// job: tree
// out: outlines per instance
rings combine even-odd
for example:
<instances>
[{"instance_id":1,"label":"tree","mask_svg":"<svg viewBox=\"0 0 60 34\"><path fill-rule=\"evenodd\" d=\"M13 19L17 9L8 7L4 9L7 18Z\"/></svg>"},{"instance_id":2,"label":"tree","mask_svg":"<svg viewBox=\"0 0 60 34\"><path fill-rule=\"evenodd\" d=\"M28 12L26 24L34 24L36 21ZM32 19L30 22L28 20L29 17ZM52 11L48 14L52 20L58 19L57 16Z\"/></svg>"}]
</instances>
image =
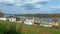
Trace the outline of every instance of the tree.
<instances>
[{"instance_id":1,"label":"tree","mask_svg":"<svg viewBox=\"0 0 60 34\"><path fill-rule=\"evenodd\" d=\"M3 17L4 13L3 15L2 11L0 11L0 17Z\"/></svg>"}]
</instances>

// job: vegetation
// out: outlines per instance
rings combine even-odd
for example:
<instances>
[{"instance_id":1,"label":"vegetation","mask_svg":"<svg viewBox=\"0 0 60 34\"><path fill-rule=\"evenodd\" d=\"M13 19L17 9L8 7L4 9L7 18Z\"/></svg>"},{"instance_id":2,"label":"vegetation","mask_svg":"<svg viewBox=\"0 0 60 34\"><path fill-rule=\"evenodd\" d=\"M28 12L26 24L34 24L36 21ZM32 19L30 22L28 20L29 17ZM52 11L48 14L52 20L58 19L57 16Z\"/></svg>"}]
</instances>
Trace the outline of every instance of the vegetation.
<instances>
[{"instance_id":1,"label":"vegetation","mask_svg":"<svg viewBox=\"0 0 60 34\"><path fill-rule=\"evenodd\" d=\"M60 14L14 14L17 16L24 16L35 17L39 17L42 18L40 17L47 18L58 17L60 17Z\"/></svg>"},{"instance_id":2,"label":"vegetation","mask_svg":"<svg viewBox=\"0 0 60 34\"><path fill-rule=\"evenodd\" d=\"M10 22L8 21L0 21L0 34L60 34L60 27L59 29L51 28L43 27L39 25L26 25L22 23L22 24Z\"/></svg>"},{"instance_id":3,"label":"vegetation","mask_svg":"<svg viewBox=\"0 0 60 34\"><path fill-rule=\"evenodd\" d=\"M0 34L20 34L20 31L17 31L16 28L16 23L14 23L6 21L0 21ZM21 28L20 27L20 29L21 29Z\"/></svg>"},{"instance_id":4,"label":"vegetation","mask_svg":"<svg viewBox=\"0 0 60 34\"><path fill-rule=\"evenodd\" d=\"M4 14L1 10L0 12L0 17L3 17L4 15Z\"/></svg>"}]
</instances>

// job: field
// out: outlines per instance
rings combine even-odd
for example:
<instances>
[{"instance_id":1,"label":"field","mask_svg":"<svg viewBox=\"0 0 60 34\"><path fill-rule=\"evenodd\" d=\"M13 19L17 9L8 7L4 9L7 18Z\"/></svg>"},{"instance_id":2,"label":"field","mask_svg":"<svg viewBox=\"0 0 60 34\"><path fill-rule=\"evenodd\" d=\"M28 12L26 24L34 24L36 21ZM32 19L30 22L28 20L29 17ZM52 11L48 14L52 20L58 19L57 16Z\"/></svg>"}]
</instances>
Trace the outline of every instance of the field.
<instances>
[{"instance_id":1,"label":"field","mask_svg":"<svg viewBox=\"0 0 60 34\"><path fill-rule=\"evenodd\" d=\"M22 23L22 24L10 22L8 21L0 21L0 34L60 34L60 28L57 29L53 28L44 27L37 25L27 25Z\"/></svg>"}]
</instances>

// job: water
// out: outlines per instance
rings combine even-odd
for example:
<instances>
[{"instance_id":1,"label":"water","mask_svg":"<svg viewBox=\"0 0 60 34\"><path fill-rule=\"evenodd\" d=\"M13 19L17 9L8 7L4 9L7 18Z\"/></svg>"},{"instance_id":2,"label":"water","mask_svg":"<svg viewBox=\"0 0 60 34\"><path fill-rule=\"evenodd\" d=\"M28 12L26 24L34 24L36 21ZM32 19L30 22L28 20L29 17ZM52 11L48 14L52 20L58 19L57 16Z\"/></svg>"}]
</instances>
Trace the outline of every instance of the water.
<instances>
[{"instance_id":1,"label":"water","mask_svg":"<svg viewBox=\"0 0 60 34\"><path fill-rule=\"evenodd\" d=\"M34 17L30 17L32 18L43 21L44 23L46 21L51 22L53 18L46 18ZM21 18L29 18L26 16L18 16ZM57 18L57 20L60 24L60 18Z\"/></svg>"},{"instance_id":2,"label":"water","mask_svg":"<svg viewBox=\"0 0 60 34\"><path fill-rule=\"evenodd\" d=\"M34 17L30 17L32 18L43 21L43 22L45 21L52 22L50 21L54 18L46 18ZM24 18L29 18L26 16L19 16L17 17ZM57 20L60 24L60 18L57 18ZM10 15L6 15L4 16L8 16Z\"/></svg>"}]
</instances>

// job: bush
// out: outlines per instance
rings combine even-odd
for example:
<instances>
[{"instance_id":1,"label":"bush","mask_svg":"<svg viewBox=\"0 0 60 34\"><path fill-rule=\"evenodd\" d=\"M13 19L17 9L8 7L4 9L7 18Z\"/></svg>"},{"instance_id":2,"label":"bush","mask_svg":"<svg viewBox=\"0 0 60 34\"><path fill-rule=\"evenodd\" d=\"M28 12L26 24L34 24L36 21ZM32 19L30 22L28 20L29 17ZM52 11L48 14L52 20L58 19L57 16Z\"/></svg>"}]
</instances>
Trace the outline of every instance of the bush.
<instances>
[{"instance_id":1,"label":"bush","mask_svg":"<svg viewBox=\"0 0 60 34\"><path fill-rule=\"evenodd\" d=\"M20 30L19 32L20 29L16 31L16 23L10 23L12 22L8 23L2 23L1 21L0 26L0 34L21 34Z\"/></svg>"}]
</instances>

